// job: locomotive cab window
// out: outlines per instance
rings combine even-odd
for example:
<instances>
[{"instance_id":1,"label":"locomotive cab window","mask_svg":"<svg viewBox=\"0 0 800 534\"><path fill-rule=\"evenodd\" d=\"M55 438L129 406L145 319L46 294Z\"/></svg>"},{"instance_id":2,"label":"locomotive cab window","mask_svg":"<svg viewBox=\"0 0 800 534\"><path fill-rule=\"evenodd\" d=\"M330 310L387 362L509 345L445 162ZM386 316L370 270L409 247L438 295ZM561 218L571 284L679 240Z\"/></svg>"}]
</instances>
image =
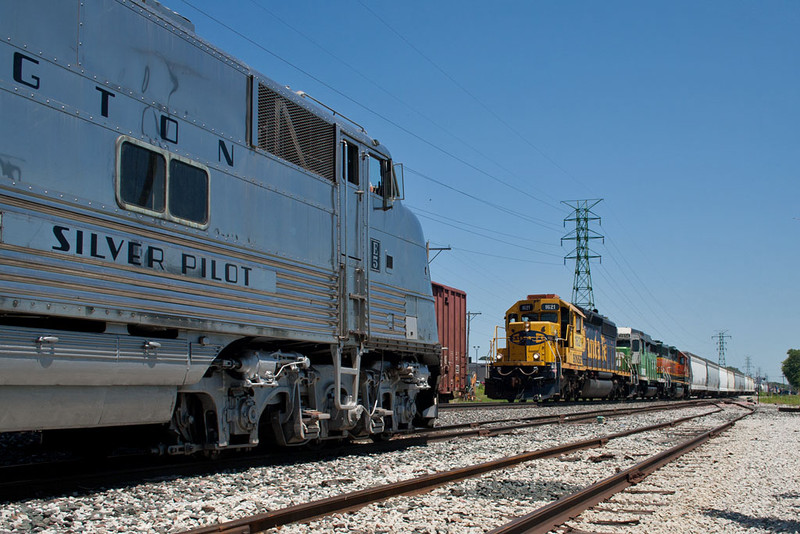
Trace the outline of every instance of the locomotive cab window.
<instances>
[{"instance_id":1,"label":"locomotive cab window","mask_svg":"<svg viewBox=\"0 0 800 534\"><path fill-rule=\"evenodd\" d=\"M118 143L117 168L117 199L121 207L128 210L146 214L195 227L206 227L209 219L209 174L206 167L158 148L127 137L121 137Z\"/></svg>"},{"instance_id":2,"label":"locomotive cab window","mask_svg":"<svg viewBox=\"0 0 800 534\"><path fill-rule=\"evenodd\" d=\"M380 157L374 154L369 154L368 161L368 176L370 184L370 191L382 198L383 202L382 209L387 210L392 208L394 200L404 199L403 184L403 167L401 164L393 165L391 161ZM397 171L399 167L399 176Z\"/></svg>"},{"instance_id":3,"label":"locomotive cab window","mask_svg":"<svg viewBox=\"0 0 800 534\"><path fill-rule=\"evenodd\" d=\"M558 323L558 313L556 312L542 312L541 315L541 321L554 323Z\"/></svg>"},{"instance_id":4,"label":"locomotive cab window","mask_svg":"<svg viewBox=\"0 0 800 534\"><path fill-rule=\"evenodd\" d=\"M388 166L386 161L378 158L370 153L369 158L368 169L370 186L370 190L380 196L384 196L385 188L388 183L386 179L386 170Z\"/></svg>"},{"instance_id":5,"label":"locomotive cab window","mask_svg":"<svg viewBox=\"0 0 800 534\"><path fill-rule=\"evenodd\" d=\"M358 145L342 140L342 166L343 178L348 182L355 185L359 185L359 150Z\"/></svg>"}]
</instances>

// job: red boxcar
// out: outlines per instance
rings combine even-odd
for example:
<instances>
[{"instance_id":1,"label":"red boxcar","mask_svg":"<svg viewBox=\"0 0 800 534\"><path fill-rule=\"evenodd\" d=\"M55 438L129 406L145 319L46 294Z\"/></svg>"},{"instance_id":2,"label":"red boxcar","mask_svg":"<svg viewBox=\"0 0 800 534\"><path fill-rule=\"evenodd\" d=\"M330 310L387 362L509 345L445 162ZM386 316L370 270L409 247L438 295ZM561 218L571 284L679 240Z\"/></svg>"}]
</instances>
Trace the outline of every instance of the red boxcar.
<instances>
[{"instance_id":1,"label":"red boxcar","mask_svg":"<svg viewBox=\"0 0 800 534\"><path fill-rule=\"evenodd\" d=\"M466 293L461 290L433 282L432 285L438 329L439 341L442 347L441 370L438 386L440 400L445 402L453 398L454 394L463 392L468 382L468 351L466 335L467 324L466 319Z\"/></svg>"}]
</instances>

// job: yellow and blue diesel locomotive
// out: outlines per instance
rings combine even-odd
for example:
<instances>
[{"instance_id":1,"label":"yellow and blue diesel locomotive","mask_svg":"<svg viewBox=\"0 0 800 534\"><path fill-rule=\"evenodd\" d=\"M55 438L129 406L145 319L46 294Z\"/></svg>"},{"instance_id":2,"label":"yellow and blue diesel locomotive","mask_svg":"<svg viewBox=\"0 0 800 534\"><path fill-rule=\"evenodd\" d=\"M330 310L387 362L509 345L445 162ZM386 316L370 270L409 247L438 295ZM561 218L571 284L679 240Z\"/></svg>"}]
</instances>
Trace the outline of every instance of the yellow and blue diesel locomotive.
<instances>
[{"instance_id":1,"label":"yellow and blue diesel locomotive","mask_svg":"<svg viewBox=\"0 0 800 534\"><path fill-rule=\"evenodd\" d=\"M610 397L627 396L631 372L625 362L617 362L616 340L617 326L606 317L592 310L586 310L568 302L553 294L535 294L517 302L505 314L506 347L497 349L498 357L491 365L489 375L486 380L486 393L489 398L513 401Z\"/></svg>"}]
</instances>

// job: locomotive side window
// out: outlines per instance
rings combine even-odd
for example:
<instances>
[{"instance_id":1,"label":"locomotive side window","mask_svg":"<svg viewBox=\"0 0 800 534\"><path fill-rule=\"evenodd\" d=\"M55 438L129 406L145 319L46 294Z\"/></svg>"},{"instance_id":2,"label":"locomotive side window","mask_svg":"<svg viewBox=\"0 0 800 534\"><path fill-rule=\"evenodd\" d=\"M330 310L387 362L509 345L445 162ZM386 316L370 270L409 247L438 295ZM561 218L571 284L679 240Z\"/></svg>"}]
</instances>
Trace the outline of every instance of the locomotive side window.
<instances>
[{"instance_id":1,"label":"locomotive side window","mask_svg":"<svg viewBox=\"0 0 800 534\"><path fill-rule=\"evenodd\" d=\"M159 213L164 211L165 203L166 162L162 155L142 147L127 142L122 144L120 154L120 196L123 202Z\"/></svg>"},{"instance_id":2,"label":"locomotive side window","mask_svg":"<svg viewBox=\"0 0 800 534\"><path fill-rule=\"evenodd\" d=\"M386 162L370 154L369 161L369 173L370 189L380 196L384 196L385 176Z\"/></svg>"},{"instance_id":3,"label":"locomotive side window","mask_svg":"<svg viewBox=\"0 0 800 534\"><path fill-rule=\"evenodd\" d=\"M169 178L169 212L175 217L201 224L208 222L208 175L204 170L175 159L170 161Z\"/></svg>"},{"instance_id":4,"label":"locomotive side window","mask_svg":"<svg viewBox=\"0 0 800 534\"><path fill-rule=\"evenodd\" d=\"M194 227L205 227L209 220L209 172L204 166L192 162L154 146L148 145L129 137L123 136L118 141L117 176L117 196L119 205L127 210L144 213Z\"/></svg>"},{"instance_id":5,"label":"locomotive side window","mask_svg":"<svg viewBox=\"0 0 800 534\"><path fill-rule=\"evenodd\" d=\"M359 184L359 160L358 156L359 150L357 145L343 141L342 143L343 149L342 153L343 171L343 176L347 182L357 185Z\"/></svg>"}]
</instances>

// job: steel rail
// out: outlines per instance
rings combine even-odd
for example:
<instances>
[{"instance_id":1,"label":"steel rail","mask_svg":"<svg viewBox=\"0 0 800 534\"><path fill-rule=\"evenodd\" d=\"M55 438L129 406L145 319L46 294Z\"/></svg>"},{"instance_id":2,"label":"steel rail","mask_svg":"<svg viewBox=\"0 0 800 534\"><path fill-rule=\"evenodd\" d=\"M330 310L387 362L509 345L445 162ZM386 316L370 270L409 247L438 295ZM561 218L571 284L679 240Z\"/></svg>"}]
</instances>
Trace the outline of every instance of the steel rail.
<instances>
[{"instance_id":1,"label":"steel rail","mask_svg":"<svg viewBox=\"0 0 800 534\"><path fill-rule=\"evenodd\" d=\"M717 413L722 409L718 408L709 412L612 434L521 454L475 465L409 479L284 508L270 512L232 521L190 530L186 534L210 534L214 533L239 534L258 532L295 522L305 521L339 512L354 510L369 504L397 496L419 494L448 483L459 481L534 460L553 457L583 449L602 447L610 440L678 425L684 422Z\"/></svg>"},{"instance_id":2,"label":"steel rail","mask_svg":"<svg viewBox=\"0 0 800 534\"><path fill-rule=\"evenodd\" d=\"M474 422L445 425L438 427L410 430L406 434L428 434L448 430L452 430L460 428L475 428L482 425L518 421L528 421L533 423L525 426L535 426L539 424L547 424L557 422L574 422L592 418L599 415L608 416L626 415L656 411L666 411L720 403L720 400L694 400L685 401L681 404L663 404L652 406L640 406L624 408L609 408L564 414L539 415L520 418L512 417L500 420L486 420Z\"/></svg>"},{"instance_id":3,"label":"steel rail","mask_svg":"<svg viewBox=\"0 0 800 534\"><path fill-rule=\"evenodd\" d=\"M592 405L603 404L635 405L648 404L655 402L672 403L677 403L692 402L699 399L663 399L649 398L645 399L637 398L635 399L598 399L583 401L553 401L549 400L545 401L517 402L513 403L505 402L460 402L440 403L438 407L439 411L450 411L498 408L520 409L525 408L534 409L538 408L551 407L590 406ZM725 398L720 397L713 400L721 401Z\"/></svg>"},{"instance_id":4,"label":"steel rail","mask_svg":"<svg viewBox=\"0 0 800 534\"><path fill-rule=\"evenodd\" d=\"M432 442L472 436L495 436L510 433L520 429L551 424L575 423L592 419L598 416L614 417L626 415L632 415L656 411L667 411L712 404L716 404L716 401L692 401L691 404L673 405L663 405L646 407L624 408L616 408L579 412L572 414L561 414L534 416L522 418L511 418L500 420L486 420L478 422L456 424L410 431L408 435L423 435L425 442ZM512 423L517 421L513 424L486 428L485 425L500 423ZM455 431L460 428L469 428L469 430ZM405 439L399 436L393 439Z\"/></svg>"},{"instance_id":5,"label":"steel rail","mask_svg":"<svg viewBox=\"0 0 800 534\"><path fill-rule=\"evenodd\" d=\"M748 407L749 412L668 450L653 456L629 468L577 492L559 499L527 515L518 518L492 531L488 534L544 534L592 507L625 489L640 482L661 467L710 440L729 428L743 418L751 414L754 410Z\"/></svg>"}]
</instances>

